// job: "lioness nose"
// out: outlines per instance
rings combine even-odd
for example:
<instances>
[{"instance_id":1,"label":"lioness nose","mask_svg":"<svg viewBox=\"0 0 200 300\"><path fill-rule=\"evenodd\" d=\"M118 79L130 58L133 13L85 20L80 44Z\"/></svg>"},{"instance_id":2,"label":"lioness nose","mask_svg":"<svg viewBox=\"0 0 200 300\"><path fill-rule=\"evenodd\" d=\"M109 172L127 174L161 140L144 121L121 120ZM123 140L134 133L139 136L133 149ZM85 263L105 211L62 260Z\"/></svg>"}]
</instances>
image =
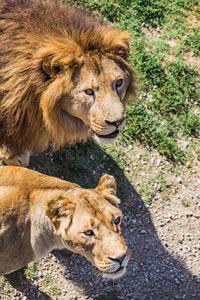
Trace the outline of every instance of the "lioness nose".
<instances>
[{"instance_id":1,"label":"lioness nose","mask_svg":"<svg viewBox=\"0 0 200 300\"><path fill-rule=\"evenodd\" d=\"M116 128L120 125L122 124L122 123L125 119L125 117L122 117L121 119L114 122L110 122L106 120L105 122L109 125L113 125L117 127Z\"/></svg>"},{"instance_id":2,"label":"lioness nose","mask_svg":"<svg viewBox=\"0 0 200 300\"><path fill-rule=\"evenodd\" d=\"M118 261L116 262L120 263L120 265L121 265L126 255L125 253L123 256L115 258L112 258L108 257L113 261Z\"/></svg>"}]
</instances>

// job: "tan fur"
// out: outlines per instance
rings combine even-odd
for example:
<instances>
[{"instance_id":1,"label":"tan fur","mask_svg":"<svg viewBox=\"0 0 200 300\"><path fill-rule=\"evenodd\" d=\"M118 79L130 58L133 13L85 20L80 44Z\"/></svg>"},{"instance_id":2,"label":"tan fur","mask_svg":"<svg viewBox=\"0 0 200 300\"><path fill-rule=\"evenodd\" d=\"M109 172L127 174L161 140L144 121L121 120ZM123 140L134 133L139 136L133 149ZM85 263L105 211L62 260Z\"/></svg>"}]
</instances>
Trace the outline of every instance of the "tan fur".
<instances>
[{"instance_id":1,"label":"tan fur","mask_svg":"<svg viewBox=\"0 0 200 300\"><path fill-rule=\"evenodd\" d=\"M51 140L54 149L67 143L72 145L75 141L86 140L91 134L98 135L99 142L109 142L114 141L114 137L102 137L122 128L125 122L117 125L113 124L125 117L124 107L130 95L135 95L134 74L126 60L129 53L129 47L128 43L129 35L111 27L105 26L94 20L86 14L59 1L41 0L0 0L0 69L0 157L8 164L26 166L29 158L28 152L37 152L46 149ZM123 85L119 88L115 87L118 79L123 79ZM93 89L95 95L91 96L84 92L89 89Z\"/></svg>"},{"instance_id":2,"label":"tan fur","mask_svg":"<svg viewBox=\"0 0 200 300\"><path fill-rule=\"evenodd\" d=\"M41 174L35 171L19 167L7 167L0 167L0 272L0 276L11 272L22 267L33 260L37 260L53 249L65 247L72 251L80 254L86 257L99 271L104 277L117 278L124 274L129 258L129 252L123 236L124 227L122 214L117 206L120 202L116 195L116 183L114 177L107 175L102 176L96 189L84 189L77 185L60 179ZM86 235L92 230L95 235Z\"/></svg>"}]
</instances>

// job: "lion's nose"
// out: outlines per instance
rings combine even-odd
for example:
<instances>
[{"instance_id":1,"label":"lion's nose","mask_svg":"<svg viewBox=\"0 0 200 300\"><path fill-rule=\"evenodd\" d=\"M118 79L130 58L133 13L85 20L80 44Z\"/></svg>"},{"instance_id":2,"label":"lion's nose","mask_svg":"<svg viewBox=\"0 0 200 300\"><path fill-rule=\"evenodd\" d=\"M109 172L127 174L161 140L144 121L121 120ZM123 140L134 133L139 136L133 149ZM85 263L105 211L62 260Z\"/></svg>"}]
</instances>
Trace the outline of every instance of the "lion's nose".
<instances>
[{"instance_id":1,"label":"lion's nose","mask_svg":"<svg viewBox=\"0 0 200 300\"><path fill-rule=\"evenodd\" d=\"M114 122L110 122L106 120L105 122L109 125L113 125L116 126L117 129L119 125L120 126L123 122L125 119L125 117L122 117L122 118Z\"/></svg>"},{"instance_id":2,"label":"lion's nose","mask_svg":"<svg viewBox=\"0 0 200 300\"><path fill-rule=\"evenodd\" d=\"M121 265L123 261L126 256L126 254L124 254L124 255L120 257L114 258L109 257L109 259L113 260L111 261L116 261L117 262Z\"/></svg>"}]
</instances>

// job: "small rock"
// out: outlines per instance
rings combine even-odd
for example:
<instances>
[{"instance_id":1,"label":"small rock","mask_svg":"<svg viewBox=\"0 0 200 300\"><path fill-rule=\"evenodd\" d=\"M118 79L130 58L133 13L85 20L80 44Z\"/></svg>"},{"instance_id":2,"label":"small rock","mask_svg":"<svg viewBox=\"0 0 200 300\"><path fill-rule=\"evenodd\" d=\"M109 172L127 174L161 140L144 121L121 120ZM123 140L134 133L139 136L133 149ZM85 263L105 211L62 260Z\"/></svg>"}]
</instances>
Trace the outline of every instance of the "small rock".
<instances>
[{"instance_id":1,"label":"small rock","mask_svg":"<svg viewBox=\"0 0 200 300\"><path fill-rule=\"evenodd\" d=\"M126 152L128 152L132 150L133 148L132 144L131 146L130 144L127 148Z\"/></svg>"},{"instance_id":2,"label":"small rock","mask_svg":"<svg viewBox=\"0 0 200 300\"><path fill-rule=\"evenodd\" d=\"M141 234L145 234L148 233L144 230L141 230L140 233Z\"/></svg>"},{"instance_id":3,"label":"small rock","mask_svg":"<svg viewBox=\"0 0 200 300\"><path fill-rule=\"evenodd\" d=\"M181 177L177 177L177 182L180 184L182 184L183 181Z\"/></svg>"},{"instance_id":4,"label":"small rock","mask_svg":"<svg viewBox=\"0 0 200 300\"><path fill-rule=\"evenodd\" d=\"M159 167L160 166L162 162L161 159L158 159L157 161L157 165L155 166Z\"/></svg>"},{"instance_id":5,"label":"small rock","mask_svg":"<svg viewBox=\"0 0 200 300\"><path fill-rule=\"evenodd\" d=\"M193 212L191 211L187 211L186 214L186 216L193 216Z\"/></svg>"}]
</instances>

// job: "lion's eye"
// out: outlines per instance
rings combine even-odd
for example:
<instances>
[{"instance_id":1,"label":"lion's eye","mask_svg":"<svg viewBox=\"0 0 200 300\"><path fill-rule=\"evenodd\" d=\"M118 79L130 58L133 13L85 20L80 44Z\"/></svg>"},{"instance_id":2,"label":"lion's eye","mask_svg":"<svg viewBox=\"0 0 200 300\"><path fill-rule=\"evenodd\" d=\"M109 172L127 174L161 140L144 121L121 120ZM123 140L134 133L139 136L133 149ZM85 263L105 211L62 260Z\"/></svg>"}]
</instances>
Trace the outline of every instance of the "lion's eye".
<instances>
[{"instance_id":1,"label":"lion's eye","mask_svg":"<svg viewBox=\"0 0 200 300\"><path fill-rule=\"evenodd\" d=\"M116 82L116 86L117 88L121 86L123 82L123 79L118 79Z\"/></svg>"},{"instance_id":2,"label":"lion's eye","mask_svg":"<svg viewBox=\"0 0 200 300\"><path fill-rule=\"evenodd\" d=\"M114 225L119 225L121 221L121 218L119 217L117 217L114 222L116 224Z\"/></svg>"},{"instance_id":3,"label":"lion's eye","mask_svg":"<svg viewBox=\"0 0 200 300\"><path fill-rule=\"evenodd\" d=\"M85 90L85 93L88 95L93 96L94 94L94 93L93 89L89 89Z\"/></svg>"},{"instance_id":4,"label":"lion's eye","mask_svg":"<svg viewBox=\"0 0 200 300\"><path fill-rule=\"evenodd\" d=\"M83 233L87 236L93 236L94 234L95 233L91 230L88 230Z\"/></svg>"}]
</instances>

